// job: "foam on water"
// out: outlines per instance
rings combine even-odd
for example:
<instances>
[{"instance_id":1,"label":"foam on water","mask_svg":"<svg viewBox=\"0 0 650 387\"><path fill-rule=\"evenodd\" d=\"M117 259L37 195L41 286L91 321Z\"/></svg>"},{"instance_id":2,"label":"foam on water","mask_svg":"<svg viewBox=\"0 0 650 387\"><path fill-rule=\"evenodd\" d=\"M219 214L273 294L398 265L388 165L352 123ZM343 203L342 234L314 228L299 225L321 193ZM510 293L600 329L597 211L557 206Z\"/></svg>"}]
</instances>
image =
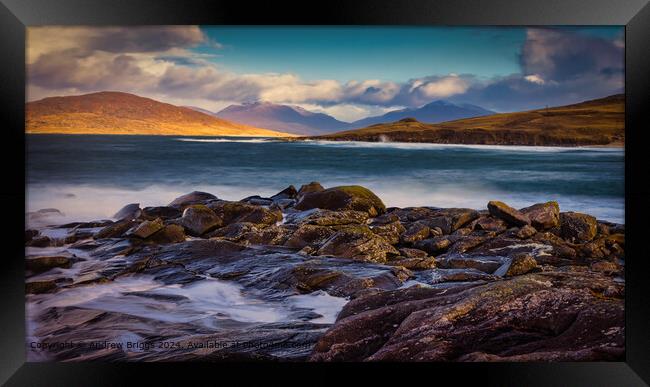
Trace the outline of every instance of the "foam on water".
<instances>
[{"instance_id":1,"label":"foam on water","mask_svg":"<svg viewBox=\"0 0 650 387\"><path fill-rule=\"evenodd\" d=\"M177 141L189 142L208 143L267 143L272 140L269 138L240 139L225 138L176 138Z\"/></svg>"},{"instance_id":2,"label":"foam on water","mask_svg":"<svg viewBox=\"0 0 650 387\"><path fill-rule=\"evenodd\" d=\"M310 321L317 323L334 323L339 312L348 301L348 299L339 297L332 296L323 291L317 291L309 294L292 296L287 299L292 304L301 308L305 308L310 309L323 316Z\"/></svg>"},{"instance_id":3,"label":"foam on water","mask_svg":"<svg viewBox=\"0 0 650 387\"><path fill-rule=\"evenodd\" d=\"M390 142L385 135L383 140L378 142L356 141L339 141L317 140L305 140L304 142L308 144L328 146L344 148L392 148L406 150L424 150L447 149L459 148L462 149L473 149L491 151L522 152L623 152L623 147L592 147L588 146L576 147L536 146L495 145L449 144L423 143L397 142Z\"/></svg>"}]
</instances>

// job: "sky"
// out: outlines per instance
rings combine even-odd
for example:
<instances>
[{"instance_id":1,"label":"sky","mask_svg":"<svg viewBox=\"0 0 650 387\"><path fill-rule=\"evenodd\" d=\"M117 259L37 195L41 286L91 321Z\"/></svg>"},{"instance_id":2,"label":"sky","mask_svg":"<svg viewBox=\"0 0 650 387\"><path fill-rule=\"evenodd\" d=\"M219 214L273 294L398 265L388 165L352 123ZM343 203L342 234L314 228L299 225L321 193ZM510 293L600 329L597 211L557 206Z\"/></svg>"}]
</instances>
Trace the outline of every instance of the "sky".
<instances>
[{"instance_id":1,"label":"sky","mask_svg":"<svg viewBox=\"0 0 650 387\"><path fill-rule=\"evenodd\" d=\"M441 98L456 103L469 103L500 112L524 110L573 103L623 92L624 82L624 28L619 26L507 27L333 27L161 26L133 27L52 27L28 27L27 42L27 99L31 101L50 96L75 95L107 90L128 92L174 104L199 107L216 112L232 104L261 101L301 106L309 110L326 113L345 121L351 121L397 109L418 107Z\"/></svg>"}]
</instances>

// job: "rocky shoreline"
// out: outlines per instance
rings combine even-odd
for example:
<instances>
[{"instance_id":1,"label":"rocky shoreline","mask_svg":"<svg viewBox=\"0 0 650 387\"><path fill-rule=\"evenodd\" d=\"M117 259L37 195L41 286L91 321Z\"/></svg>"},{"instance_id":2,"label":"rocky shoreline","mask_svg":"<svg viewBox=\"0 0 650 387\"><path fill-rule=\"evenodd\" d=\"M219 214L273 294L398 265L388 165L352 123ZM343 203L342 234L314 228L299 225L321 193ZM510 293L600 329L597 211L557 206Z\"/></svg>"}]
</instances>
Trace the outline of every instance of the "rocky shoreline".
<instances>
[{"instance_id":1,"label":"rocky shoreline","mask_svg":"<svg viewBox=\"0 0 650 387\"><path fill-rule=\"evenodd\" d=\"M484 209L419 207L387 208L379 197L362 186L323 187L314 181L297 189L291 186L269 198L257 196L228 202L208 193L194 192L181 196L165 206L141 208L139 204L128 204L110 220L71 223L26 230L27 306L32 341L85 343L129 337L148 347L146 351L121 347L51 346L30 351L30 356L54 360L160 361L165 360L434 361L596 361L624 359L625 226L598 220L587 214L561 211L557 202L545 202L517 210L500 201L490 201ZM239 319L231 315L211 314L171 319L127 310L129 303L162 309L161 315L185 309L197 301L183 293L160 293L153 287L124 290L123 283L142 279L176 290L220 282L237 285L240 293L285 314L272 320ZM72 304L59 301L94 291L117 288L124 305L105 309L99 301ZM344 307L330 319L305 304L305 296L312 300L343 300ZM29 219L42 221L58 214L55 209L28 214ZM168 347L155 347L160 342L175 343ZM238 342L229 346L204 343Z\"/></svg>"}]
</instances>

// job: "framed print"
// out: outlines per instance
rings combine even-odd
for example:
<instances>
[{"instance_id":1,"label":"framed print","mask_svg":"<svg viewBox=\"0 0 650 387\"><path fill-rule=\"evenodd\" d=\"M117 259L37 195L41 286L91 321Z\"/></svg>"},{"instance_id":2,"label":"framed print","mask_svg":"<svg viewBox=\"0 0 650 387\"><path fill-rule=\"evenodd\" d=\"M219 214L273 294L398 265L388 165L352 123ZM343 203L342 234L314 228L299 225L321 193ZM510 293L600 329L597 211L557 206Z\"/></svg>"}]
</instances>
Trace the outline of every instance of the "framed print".
<instances>
[{"instance_id":1,"label":"framed print","mask_svg":"<svg viewBox=\"0 0 650 387\"><path fill-rule=\"evenodd\" d=\"M645 107L649 97L646 46L650 9L643 0L617 5L603 1L570 1L555 5L527 2L342 2L320 5L320 13L293 12L288 4L233 5L222 2L49 2L3 1L3 107L8 171L3 190L7 214L4 231L7 250L3 279L2 380L11 385L83 385L86 377L107 385L128 383L127 371L152 370L166 381L178 366L198 373L234 373L262 367L269 373L306 369L331 377L329 369L360 367L378 375L393 368L438 374L495 385L644 385L649 378L644 238L648 213Z\"/></svg>"}]
</instances>

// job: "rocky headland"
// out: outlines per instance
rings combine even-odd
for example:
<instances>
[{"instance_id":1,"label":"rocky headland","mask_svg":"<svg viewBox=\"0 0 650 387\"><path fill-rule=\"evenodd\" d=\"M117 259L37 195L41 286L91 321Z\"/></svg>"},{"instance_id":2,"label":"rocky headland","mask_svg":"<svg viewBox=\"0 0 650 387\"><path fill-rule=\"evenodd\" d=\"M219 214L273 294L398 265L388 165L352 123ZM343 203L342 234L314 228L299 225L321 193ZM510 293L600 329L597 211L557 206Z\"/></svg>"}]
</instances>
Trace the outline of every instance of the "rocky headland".
<instances>
[{"instance_id":1,"label":"rocky headland","mask_svg":"<svg viewBox=\"0 0 650 387\"><path fill-rule=\"evenodd\" d=\"M221 200L210 193L192 192L160 207L125 206L110 220L71 223L25 230L28 307L31 340L39 342L83 342L135 338L148 350L128 350L123 347L51 346L37 351L49 360L117 360L121 361L204 360L414 361L600 361L625 359L624 293L625 225L609 223L581 213L563 212L553 200L517 210L500 201L489 201L484 209L420 207L388 208L372 191L360 186L323 187L315 181L297 189L293 185L269 198L256 196L236 201ZM308 307L286 307L286 315L271 321L242 321L230 316L208 315L174 319L128 312L129 303L152 303L162 315L184 310L193 301L182 293L164 294L146 289L121 290L122 307L103 308L101 303L63 303L71 294L95 292L144 277L176 289L215 280L236 284L241 293L255 298L258 303L285 308L285 300L310 295L343 299L345 304L330 322ZM57 216L55 208L28 214L30 220ZM242 342L236 346L190 345L190 343ZM160 341L175 344L158 348Z\"/></svg>"}]
</instances>

